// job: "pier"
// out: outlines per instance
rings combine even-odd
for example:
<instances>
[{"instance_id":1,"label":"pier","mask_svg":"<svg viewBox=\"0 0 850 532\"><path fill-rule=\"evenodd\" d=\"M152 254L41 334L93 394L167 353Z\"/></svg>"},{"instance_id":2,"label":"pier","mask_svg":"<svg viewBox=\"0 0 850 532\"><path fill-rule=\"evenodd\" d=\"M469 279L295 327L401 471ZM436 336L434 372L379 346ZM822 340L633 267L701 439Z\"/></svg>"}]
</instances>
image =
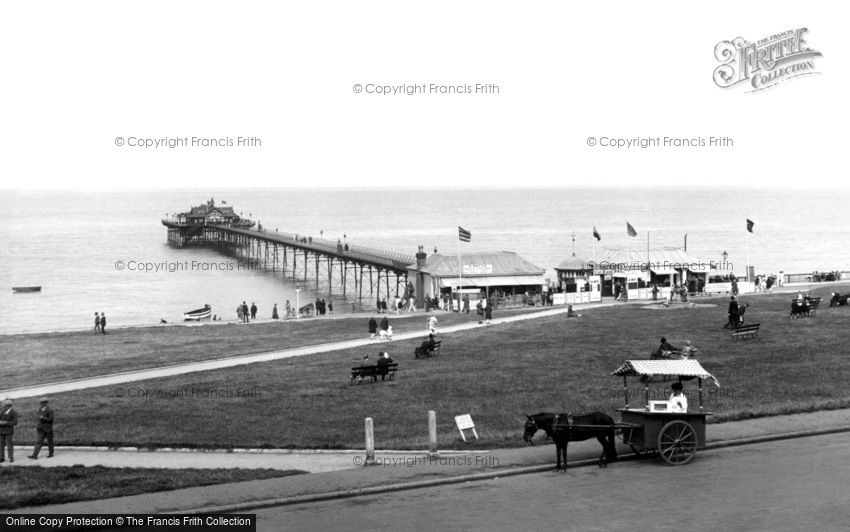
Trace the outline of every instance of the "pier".
<instances>
[{"instance_id":1,"label":"pier","mask_svg":"<svg viewBox=\"0 0 850 532\"><path fill-rule=\"evenodd\" d=\"M298 282L314 282L317 289L326 287L328 292L362 299L364 295L373 299L383 297L390 298L391 286L395 286L395 293L402 296L408 287L408 266L416 262L416 256L321 239L276 231L269 231L260 226L254 230L243 220L238 220L237 226L224 220L220 223L199 222L182 214L161 222L167 227L168 243L176 247L203 246L219 248L244 260L256 262L272 272L280 272L283 277ZM215 209L212 199L208 205Z\"/></svg>"}]
</instances>

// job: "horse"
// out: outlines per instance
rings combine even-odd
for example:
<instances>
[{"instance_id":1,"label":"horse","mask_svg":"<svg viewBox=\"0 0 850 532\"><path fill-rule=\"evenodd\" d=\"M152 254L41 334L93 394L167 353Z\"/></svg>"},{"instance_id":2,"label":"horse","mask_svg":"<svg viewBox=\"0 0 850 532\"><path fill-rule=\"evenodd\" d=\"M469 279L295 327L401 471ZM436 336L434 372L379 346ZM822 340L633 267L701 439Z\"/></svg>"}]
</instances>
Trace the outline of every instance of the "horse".
<instances>
[{"instance_id":1,"label":"horse","mask_svg":"<svg viewBox=\"0 0 850 532\"><path fill-rule=\"evenodd\" d=\"M523 437L524 441L533 445L532 438L538 429L544 430L556 445L556 471L562 470L561 464L563 459L563 472L567 467L567 444L571 441L584 441L595 436L602 446L603 450L598 460L599 467L607 467L607 462L617 460L614 420L603 412L595 411L579 415L544 413L540 413L533 415L526 415L527 419L525 423Z\"/></svg>"}]
</instances>

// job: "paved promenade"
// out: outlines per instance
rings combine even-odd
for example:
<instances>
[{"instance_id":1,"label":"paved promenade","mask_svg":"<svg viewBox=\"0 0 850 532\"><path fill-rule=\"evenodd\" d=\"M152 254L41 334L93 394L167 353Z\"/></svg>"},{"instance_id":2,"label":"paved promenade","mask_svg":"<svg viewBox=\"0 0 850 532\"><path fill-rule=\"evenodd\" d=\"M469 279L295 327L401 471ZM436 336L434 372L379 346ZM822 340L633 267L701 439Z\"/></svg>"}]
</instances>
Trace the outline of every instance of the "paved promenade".
<instances>
[{"instance_id":1,"label":"paved promenade","mask_svg":"<svg viewBox=\"0 0 850 532\"><path fill-rule=\"evenodd\" d=\"M547 471L554 467L555 447L546 444L545 438L537 436L538 445L496 450L484 453L440 453L436 459L430 460L421 453L377 453L380 465L361 467L363 453L315 453L305 459L314 463L315 470L328 469L323 472L280 478L177 490L96 501L86 501L38 508L39 512L104 513L184 512L202 510L227 510L247 512L254 508L398 489L410 489L443 483L463 482L500 476ZM762 438L793 433L798 436L828 429L850 429L850 409L788 415L708 425L707 434L709 449L699 452L694 460L700 460L701 453L712 453L712 447L720 447L750 438ZM586 460L595 460L600 451L597 441L570 443L569 456L571 468ZM160 453L140 452L147 466L152 467L174 460L169 457L161 460ZM191 458L188 453L179 460L182 467L193 467ZM279 460L258 453L255 459L259 463ZM293 457L292 468L304 463L305 456ZM627 447L619 445L620 454L629 452ZM521 427L517 427L517 440L521 437ZM17 513L25 513L35 508L28 508ZM608 468L618 467L616 463Z\"/></svg>"}]
</instances>

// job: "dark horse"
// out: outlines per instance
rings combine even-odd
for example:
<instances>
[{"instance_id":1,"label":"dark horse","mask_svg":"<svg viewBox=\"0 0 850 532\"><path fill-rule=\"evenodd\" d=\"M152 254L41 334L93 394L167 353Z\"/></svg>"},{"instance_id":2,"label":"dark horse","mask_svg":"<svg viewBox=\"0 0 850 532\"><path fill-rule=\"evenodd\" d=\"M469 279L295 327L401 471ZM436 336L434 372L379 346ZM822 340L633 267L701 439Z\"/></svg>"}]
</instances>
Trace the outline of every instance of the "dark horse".
<instances>
[{"instance_id":1,"label":"dark horse","mask_svg":"<svg viewBox=\"0 0 850 532\"><path fill-rule=\"evenodd\" d=\"M595 437L603 447L603 451L599 458L599 467L606 467L608 461L616 461L617 457L615 441L615 433L614 420L603 412L595 411L579 415L544 413L527 416L523 437L524 441L533 444L532 438L538 429L544 430L555 443L556 447L556 471L560 470L563 457L563 470L567 469L567 444L571 441L582 441Z\"/></svg>"}]
</instances>

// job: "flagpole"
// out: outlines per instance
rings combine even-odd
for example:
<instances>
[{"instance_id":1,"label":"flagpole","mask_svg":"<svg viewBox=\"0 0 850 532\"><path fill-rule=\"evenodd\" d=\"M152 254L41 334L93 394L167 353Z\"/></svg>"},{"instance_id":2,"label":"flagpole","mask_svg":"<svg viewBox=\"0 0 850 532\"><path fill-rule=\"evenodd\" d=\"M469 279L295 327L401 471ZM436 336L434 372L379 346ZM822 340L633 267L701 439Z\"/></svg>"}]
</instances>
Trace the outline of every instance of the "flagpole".
<instances>
[{"instance_id":1,"label":"flagpole","mask_svg":"<svg viewBox=\"0 0 850 532\"><path fill-rule=\"evenodd\" d=\"M749 247L748 243L749 239L749 229L746 234L746 241L745 239L746 245L746 279L749 283L750 280L749 275Z\"/></svg>"},{"instance_id":2,"label":"flagpole","mask_svg":"<svg viewBox=\"0 0 850 532\"><path fill-rule=\"evenodd\" d=\"M460 236L458 236L458 251L459 271L458 290L457 288L458 308L459 313L462 309L461 304L461 297L462 275L462 270L461 249L460 242L461 244Z\"/></svg>"}]
</instances>

